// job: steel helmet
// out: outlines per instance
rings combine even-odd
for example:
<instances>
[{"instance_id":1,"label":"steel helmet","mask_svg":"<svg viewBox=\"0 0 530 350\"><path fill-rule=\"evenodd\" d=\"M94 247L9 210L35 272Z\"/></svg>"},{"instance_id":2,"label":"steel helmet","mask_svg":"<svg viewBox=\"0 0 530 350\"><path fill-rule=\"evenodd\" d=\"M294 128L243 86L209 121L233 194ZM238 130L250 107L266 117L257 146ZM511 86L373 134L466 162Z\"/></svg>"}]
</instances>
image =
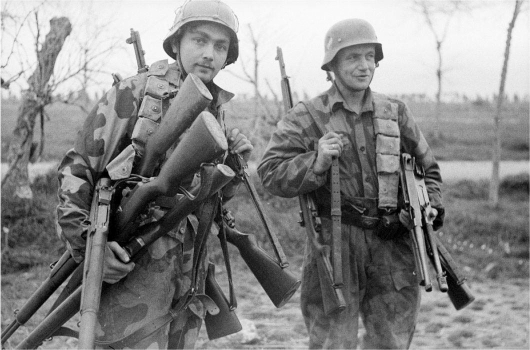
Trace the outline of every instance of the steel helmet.
<instances>
[{"instance_id":1,"label":"steel helmet","mask_svg":"<svg viewBox=\"0 0 530 350\"><path fill-rule=\"evenodd\" d=\"M233 63L237 60L239 51L238 46L238 39L237 34L239 23L237 17L230 7L224 3L218 0L189 0L176 10L176 17L172 26L163 43L163 47L166 53L175 60L176 56L172 49L171 44L172 38L183 34L182 28L188 23L198 21L205 21L214 22L222 25L227 28L230 34L230 42L226 65Z\"/></svg>"},{"instance_id":2,"label":"steel helmet","mask_svg":"<svg viewBox=\"0 0 530 350\"><path fill-rule=\"evenodd\" d=\"M321 69L326 71L330 71L329 64L340 50L346 47L362 44L375 44L375 61L378 62L383 59L382 45L378 41L375 31L372 25L363 19L346 19L335 24L329 29L325 37L324 47L325 51L324 59L322 64Z\"/></svg>"}]
</instances>

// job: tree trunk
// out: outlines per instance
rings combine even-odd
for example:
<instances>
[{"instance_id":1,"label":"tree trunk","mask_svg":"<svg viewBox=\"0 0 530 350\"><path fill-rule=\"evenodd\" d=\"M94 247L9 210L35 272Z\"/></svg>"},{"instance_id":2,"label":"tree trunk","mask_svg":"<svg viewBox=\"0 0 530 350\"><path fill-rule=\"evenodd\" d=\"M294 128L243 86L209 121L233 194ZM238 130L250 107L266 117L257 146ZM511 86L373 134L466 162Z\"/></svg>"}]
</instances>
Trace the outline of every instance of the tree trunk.
<instances>
[{"instance_id":1,"label":"tree trunk","mask_svg":"<svg viewBox=\"0 0 530 350\"><path fill-rule=\"evenodd\" d=\"M507 73L507 69L509 58L512 33L521 6L522 0L515 0L515 7L512 19L508 27L506 43L504 55L504 60L501 74L501 78L499 92L497 100L496 112L494 118L494 136L492 158L492 174L489 191L489 197L490 205L495 207L498 206L500 181L499 174L499 165L501 158L501 121L502 105L505 94L505 85Z\"/></svg>"},{"instance_id":2,"label":"tree trunk","mask_svg":"<svg viewBox=\"0 0 530 350\"><path fill-rule=\"evenodd\" d=\"M36 69L28 80L28 90L24 92L18 113L17 124L13 133L13 138L9 146L7 159L10 167L2 180L2 189L3 195L13 195L23 199L32 199L32 192L29 185L28 166L33 140L34 128L37 116L42 113L43 109L50 101L51 93L48 83L53 73L56 60L63 46L65 40L72 30L70 22L67 17L56 18L50 19L50 31L47 35L41 49L37 53L38 64Z\"/></svg>"},{"instance_id":3,"label":"tree trunk","mask_svg":"<svg viewBox=\"0 0 530 350\"><path fill-rule=\"evenodd\" d=\"M436 107L435 105L435 126L433 134L433 138L436 140L440 140L442 135L440 130L442 110L442 101L441 103L442 95L442 77L443 73L442 68L442 42L438 40L437 43L438 63L438 67L436 72L437 80Z\"/></svg>"}]
</instances>

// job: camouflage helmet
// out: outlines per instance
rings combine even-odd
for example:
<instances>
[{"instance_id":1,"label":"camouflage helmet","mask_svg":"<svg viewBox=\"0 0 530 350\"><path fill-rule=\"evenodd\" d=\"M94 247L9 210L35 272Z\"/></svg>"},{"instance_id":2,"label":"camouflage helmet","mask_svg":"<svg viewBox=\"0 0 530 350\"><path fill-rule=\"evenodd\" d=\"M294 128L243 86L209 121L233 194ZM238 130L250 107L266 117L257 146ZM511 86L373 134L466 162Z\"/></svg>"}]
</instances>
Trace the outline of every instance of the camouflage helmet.
<instances>
[{"instance_id":1,"label":"camouflage helmet","mask_svg":"<svg viewBox=\"0 0 530 350\"><path fill-rule=\"evenodd\" d=\"M176 17L172 26L163 43L163 47L166 53L175 60L176 56L172 49L171 44L173 37L179 37L184 33L182 30L189 22L204 21L217 23L222 25L228 29L230 36L230 42L226 65L233 63L237 60L239 51L238 46L238 40L237 33L239 25L237 17L230 7L224 3L218 0L189 0L176 10Z\"/></svg>"},{"instance_id":2,"label":"camouflage helmet","mask_svg":"<svg viewBox=\"0 0 530 350\"><path fill-rule=\"evenodd\" d=\"M382 45L378 41L375 31L372 25L363 19L346 19L335 24L329 29L325 37L325 54L321 69L326 71L330 71L329 63L333 60L337 53L342 49L350 46L364 44L375 44L375 61L378 62L383 59Z\"/></svg>"}]
</instances>

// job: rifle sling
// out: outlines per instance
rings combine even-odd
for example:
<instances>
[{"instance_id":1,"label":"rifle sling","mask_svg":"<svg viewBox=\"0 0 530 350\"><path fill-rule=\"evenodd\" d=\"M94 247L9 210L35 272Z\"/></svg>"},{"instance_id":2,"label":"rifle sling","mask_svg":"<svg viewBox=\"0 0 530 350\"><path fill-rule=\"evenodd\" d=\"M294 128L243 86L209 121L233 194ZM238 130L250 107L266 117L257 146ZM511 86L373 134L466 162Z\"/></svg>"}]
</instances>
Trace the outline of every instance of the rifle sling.
<instances>
[{"instance_id":1,"label":"rifle sling","mask_svg":"<svg viewBox=\"0 0 530 350\"><path fill-rule=\"evenodd\" d=\"M338 158L332 160L331 173L331 203L332 233L332 245L331 249L333 268L333 283L335 288L339 288L343 286L342 261L342 257L341 250L342 246L341 241L341 205L340 182L340 178ZM324 135L326 128L317 116L317 111L311 103L307 103L301 102L306 108L309 114L312 118L320 133Z\"/></svg>"},{"instance_id":2,"label":"rifle sling","mask_svg":"<svg viewBox=\"0 0 530 350\"><path fill-rule=\"evenodd\" d=\"M218 238L219 238L224 260L227 273L227 277L229 285L229 306L231 310L237 309L237 303L236 296L234 290L232 274L229 254L226 233L226 225L227 225L222 217L223 209L222 205L222 201L219 201L219 214L222 215L218 225L219 229Z\"/></svg>"}]
</instances>

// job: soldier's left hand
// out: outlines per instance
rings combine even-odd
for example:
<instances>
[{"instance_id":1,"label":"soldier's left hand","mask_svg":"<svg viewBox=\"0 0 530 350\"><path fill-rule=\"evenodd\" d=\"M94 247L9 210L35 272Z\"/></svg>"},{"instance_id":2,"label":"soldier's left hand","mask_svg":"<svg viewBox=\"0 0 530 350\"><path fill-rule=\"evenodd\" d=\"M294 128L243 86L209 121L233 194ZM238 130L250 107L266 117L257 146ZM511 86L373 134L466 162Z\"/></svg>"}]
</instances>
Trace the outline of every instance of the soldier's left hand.
<instances>
[{"instance_id":1,"label":"soldier's left hand","mask_svg":"<svg viewBox=\"0 0 530 350\"><path fill-rule=\"evenodd\" d=\"M238 128L235 128L230 131L228 139L229 149L231 153L241 155L246 162L248 162L250 158L251 153L253 149L253 145L251 143L244 134L242 134Z\"/></svg>"}]
</instances>

